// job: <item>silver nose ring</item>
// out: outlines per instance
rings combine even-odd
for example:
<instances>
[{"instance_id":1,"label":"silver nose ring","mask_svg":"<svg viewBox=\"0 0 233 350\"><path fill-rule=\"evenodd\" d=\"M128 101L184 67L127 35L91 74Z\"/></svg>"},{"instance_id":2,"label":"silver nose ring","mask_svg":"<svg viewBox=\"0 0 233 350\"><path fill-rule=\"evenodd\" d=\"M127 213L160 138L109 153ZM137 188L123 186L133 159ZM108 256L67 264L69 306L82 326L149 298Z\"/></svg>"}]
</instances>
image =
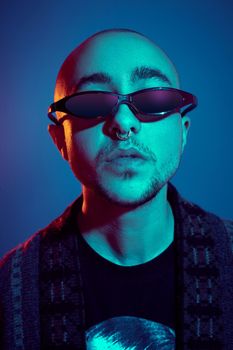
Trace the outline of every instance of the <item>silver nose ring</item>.
<instances>
[{"instance_id":1,"label":"silver nose ring","mask_svg":"<svg viewBox=\"0 0 233 350\"><path fill-rule=\"evenodd\" d=\"M123 134L117 131L116 130L116 134L115 132L117 138L120 140L124 141L130 138L131 134L132 131L130 129L128 132Z\"/></svg>"}]
</instances>

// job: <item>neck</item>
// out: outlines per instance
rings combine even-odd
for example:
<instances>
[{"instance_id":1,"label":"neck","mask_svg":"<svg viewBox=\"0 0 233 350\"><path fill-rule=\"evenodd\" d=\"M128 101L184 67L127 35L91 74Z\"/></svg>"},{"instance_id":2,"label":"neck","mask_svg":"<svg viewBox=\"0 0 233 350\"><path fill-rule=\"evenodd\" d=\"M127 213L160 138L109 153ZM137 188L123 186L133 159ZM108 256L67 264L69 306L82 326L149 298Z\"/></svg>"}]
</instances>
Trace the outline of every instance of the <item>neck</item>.
<instances>
[{"instance_id":1,"label":"neck","mask_svg":"<svg viewBox=\"0 0 233 350\"><path fill-rule=\"evenodd\" d=\"M133 208L119 206L83 187L83 201L82 210L78 217L78 223L81 233L88 244L100 255L114 263L127 266L135 265L144 263L154 258L164 251L172 243L174 232L174 220L171 208L167 198L167 184L156 194L158 195L146 203Z\"/></svg>"}]
</instances>

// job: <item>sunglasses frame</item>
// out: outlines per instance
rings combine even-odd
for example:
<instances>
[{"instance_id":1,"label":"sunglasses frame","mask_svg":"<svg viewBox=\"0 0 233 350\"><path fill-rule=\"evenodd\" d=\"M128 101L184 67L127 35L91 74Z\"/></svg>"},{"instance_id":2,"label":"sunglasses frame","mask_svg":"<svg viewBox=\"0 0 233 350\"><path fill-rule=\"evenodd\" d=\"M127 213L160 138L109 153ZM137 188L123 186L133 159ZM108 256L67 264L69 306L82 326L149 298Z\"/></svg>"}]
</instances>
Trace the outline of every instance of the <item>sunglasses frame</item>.
<instances>
[{"instance_id":1,"label":"sunglasses frame","mask_svg":"<svg viewBox=\"0 0 233 350\"><path fill-rule=\"evenodd\" d=\"M71 98L78 95L98 93L105 94L110 94L114 96L117 96L118 100L116 104L113 107L109 115L113 115L117 110L121 103L127 104L139 120L146 122L147 121L157 121L177 112L180 112L182 117L196 107L198 102L196 97L192 94L182 90L174 88L166 87L157 87L155 88L149 88L136 91L132 93L126 94L120 94L107 91L94 90L90 91L84 91L75 93L71 95L65 97L51 104L48 109L48 118L52 121L57 125L61 125L61 123L56 117L53 113L57 111L66 113L67 115L71 115L78 118L89 120L101 118L102 119L107 117L97 117L89 118L75 115L66 108L65 103ZM181 94L183 98L184 104L180 107L169 111L156 113L143 113L137 109L134 105L132 101L134 95L148 91L156 91L160 90L170 91L175 91ZM140 115L149 117L146 120L141 117L140 119ZM186 107L181 113L181 109L186 106Z\"/></svg>"}]
</instances>

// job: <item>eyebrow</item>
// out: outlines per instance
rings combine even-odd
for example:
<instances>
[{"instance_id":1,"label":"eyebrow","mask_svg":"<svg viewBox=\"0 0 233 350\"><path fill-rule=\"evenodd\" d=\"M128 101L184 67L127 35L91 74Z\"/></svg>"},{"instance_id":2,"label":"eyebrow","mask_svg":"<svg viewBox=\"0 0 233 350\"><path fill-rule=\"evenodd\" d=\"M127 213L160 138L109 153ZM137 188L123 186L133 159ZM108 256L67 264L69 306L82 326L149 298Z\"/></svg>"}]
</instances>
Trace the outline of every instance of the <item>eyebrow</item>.
<instances>
[{"instance_id":1,"label":"eyebrow","mask_svg":"<svg viewBox=\"0 0 233 350\"><path fill-rule=\"evenodd\" d=\"M78 82L76 85L76 89L79 88L84 85L90 83L110 83L112 80L110 76L111 75L105 74L107 73L103 73L99 72L101 73L94 73L90 75L82 77Z\"/></svg>"},{"instance_id":2,"label":"eyebrow","mask_svg":"<svg viewBox=\"0 0 233 350\"><path fill-rule=\"evenodd\" d=\"M140 80L148 79L152 78L156 78L171 85L173 85L172 84L169 78L163 73L158 69L153 68L145 66L140 66L142 67L137 67L132 71L130 79L133 83ZM111 83L112 79L110 75L106 73L101 72L97 72L90 75L84 76L81 78L75 86L75 90L79 89L81 87L86 84L91 83Z\"/></svg>"},{"instance_id":3,"label":"eyebrow","mask_svg":"<svg viewBox=\"0 0 233 350\"><path fill-rule=\"evenodd\" d=\"M162 81L167 83L170 85L172 85L170 79L163 73L158 69L153 68L145 66L140 66L142 67L136 67L133 71L131 75L131 81L134 82L144 79L157 78Z\"/></svg>"}]
</instances>

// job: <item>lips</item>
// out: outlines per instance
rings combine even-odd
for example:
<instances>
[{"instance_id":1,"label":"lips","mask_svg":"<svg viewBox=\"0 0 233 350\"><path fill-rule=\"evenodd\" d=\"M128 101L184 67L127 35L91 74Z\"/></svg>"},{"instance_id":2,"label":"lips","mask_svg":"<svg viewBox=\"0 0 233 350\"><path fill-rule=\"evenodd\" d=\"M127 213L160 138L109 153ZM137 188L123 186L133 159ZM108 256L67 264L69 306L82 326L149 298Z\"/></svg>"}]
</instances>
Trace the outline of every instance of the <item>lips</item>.
<instances>
[{"instance_id":1,"label":"lips","mask_svg":"<svg viewBox=\"0 0 233 350\"><path fill-rule=\"evenodd\" d=\"M134 148L131 148L127 149L116 149L109 154L106 159L107 162L111 162L117 159L124 158L137 158L145 160L147 159L147 157L135 149Z\"/></svg>"}]
</instances>

